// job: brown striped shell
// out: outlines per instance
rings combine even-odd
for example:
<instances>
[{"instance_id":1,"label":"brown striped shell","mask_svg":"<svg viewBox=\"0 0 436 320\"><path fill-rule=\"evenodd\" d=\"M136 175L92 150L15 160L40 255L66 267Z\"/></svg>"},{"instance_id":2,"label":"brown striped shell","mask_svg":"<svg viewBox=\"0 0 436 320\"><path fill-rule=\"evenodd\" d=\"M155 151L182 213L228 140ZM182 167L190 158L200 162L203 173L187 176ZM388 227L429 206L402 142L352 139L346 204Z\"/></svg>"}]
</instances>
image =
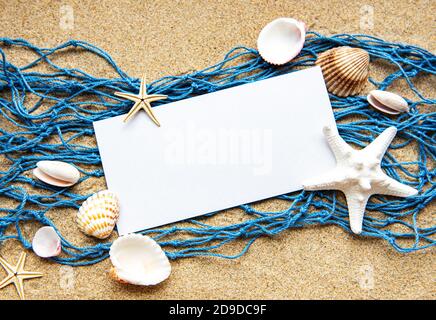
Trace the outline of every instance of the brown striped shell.
<instances>
[{"instance_id":1,"label":"brown striped shell","mask_svg":"<svg viewBox=\"0 0 436 320\"><path fill-rule=\"evenodd\" d=\"M328 91L338 96L343 97L357 95L362 89L364 87L368 77L369 67L369 55L365 50L358 48L353 48L346 46L331 49L324 52L319 55L316 64L321 67Z\"/></svg>"}]
</instances>

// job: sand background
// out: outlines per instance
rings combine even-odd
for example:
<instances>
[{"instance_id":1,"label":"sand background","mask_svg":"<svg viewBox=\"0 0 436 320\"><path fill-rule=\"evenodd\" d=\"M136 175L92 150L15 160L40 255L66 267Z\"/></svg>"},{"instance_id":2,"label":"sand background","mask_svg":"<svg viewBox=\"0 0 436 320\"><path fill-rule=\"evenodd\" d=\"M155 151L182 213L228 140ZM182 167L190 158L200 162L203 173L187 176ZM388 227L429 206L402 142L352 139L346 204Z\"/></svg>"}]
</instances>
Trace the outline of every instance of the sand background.
<instances>
[{"instance_id":1,"label":"sand background","mask_svg":"<svg viewBox=\"0 0 436 320\"><path fill-rule=\"evenodd\" d=\"M170 74L178 74L203 68L219 61L228 50L238 44L255 47L258 33L267 22L279 16L291 16L305 21L310 29L329 35L337 33L367 33L390 40L416 44L434 52L435 44L434 15L436 2L432 1L267 1L123 1L28 1L0 0L0 37L24 38L39 46L48 47L55 46L71 38L88 41L108 51L127 74L139 77L145 69L151 80ZM108 279L107 272L110 265L108 260L96 265L74 269L42 260L29 251L26 269L43 272L44 278L25 282L25 291L29 299L219 299L223 298L238 299L314 299L350 298L367 299L423 298L432 300L436 297L434 253L426 251L405 255L397 253L384 241L351 236L337 227L327 226L288 231L274 238L260 238L245 256L237 260L206 258L185 259L172 262L173 275L163 284L153 288L146 288L120 285ZM50 214L68 239L80 245L90 242L77 229L73 222L74 210L60 210ZM13 264L23 249L17 241L8 241L0 246L0 255ZM105 67L83 58L78 66L91 69L94 74L108 75ZM260 202L257 207L267 210L280 210L284 205L275 199ZM218 217L223 222L230 222L240 218L239 210L229 210ZM16 299L17 295L12 285L0 291L0 299ZM104 185L104 179L80 185L87 191L101 189ZM435 96L435 86L423 79L419 86L429 96ZM65 24L65 13L73 9L74 25ZM364 23L365 16L373 9L373 25ZM12 60L25 59L19 52ZM8 166L3 158L0 164L4 170ZM26 230L30 235L36 230L34 226ZM239 250L240 243L229 249ZM431 215L434 207L423 214ZM6 274L0 269L0 279ZM413 150L405 150L404 154L408 153L413 154ZM383 70L373 71L381 74Z\"/></svg>"}]
</instances>

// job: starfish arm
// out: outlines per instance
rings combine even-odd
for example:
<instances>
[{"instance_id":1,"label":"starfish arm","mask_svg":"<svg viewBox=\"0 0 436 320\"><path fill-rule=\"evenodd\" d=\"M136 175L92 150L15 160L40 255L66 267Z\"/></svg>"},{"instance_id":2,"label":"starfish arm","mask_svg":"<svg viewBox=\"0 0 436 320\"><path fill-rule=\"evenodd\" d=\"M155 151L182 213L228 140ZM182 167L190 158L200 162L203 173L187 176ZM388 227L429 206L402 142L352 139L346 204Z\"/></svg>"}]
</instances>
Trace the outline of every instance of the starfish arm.
<instances>
[{"instance_id":1,"label":"starfish arm","mask_svg":"<svg viewBox=\"0 0 436 320\"><path fill-rule=\"evenodd\" d=\"M398 130L394 127L390 127L385 130L373 141L362 151L365 153L374 154L377 158L377 159L381 160L382 158L396 134Z\"/></svg>"},{"instance_id":2,"label":"starfish arm","mask_svg":"<svg viewBox=\"0 0 436 320\"><path fill-rule=\"evenodd\" d=\"M24 251L20 256L20 257L18 261L15 269L16 273L19 273L23 271L25 261L26 257L26 253Z\"/></svg>"},{"instance_id":3,"label":"starfish arm","mask_svg":"<svg viewBox=\"0 0 436 320\"><path fill-rule=\"evenodd\" d=\"M363 220L366 205L370 195L365 195L354 190L351 190L345 193L348 209L349 215L350 227L353 233L360 234L362 230Z\"/></svg>"},{"instance_id":4,"label":"starfish arm","mask_svg":"<svg viewBox=\"0 0 436 320\"><path fill-rule=\"evenodd\" d=\"M139 95L142 99L143 98L147 95L146 82L146 76L145 72L142 76L140 84L140 88Z\"/></svg>"},{"instance_id":5,"label":"starfish arm","mask_svg":"<svg viewBox=\"0 0 436 320\"><path fill-rule=\"evenodd\" d=\"M377 189L376 193L386 195L401 197L406 197L415 195L419 192L416 189L401 183L393 179L386 175L385 174L384 178L379 181L376 185L376 189Z\"/></svg>"},{"instance_id":6,"label":"starfish arm","mask_svg":"<svg viewBox=\"0 0 436 320\"><path fill-rule=\"evenodd\" d=\"M328 126L324 127L323 132L330 147L338 163L345 159L355 150L346 143L340 136L337 130L337 128L329 127L331 126Z\"/></svg>"},{"instance_id":7,"label":"starfish arm","mask_svg":"<svg viewBox=\"0 0 436 320\"><path fill-rule=\"evenodd\" d=\"M148 115L156 125L160 127L160 123L159 122L156 118L153 112L152 112L150 104L144 101L143 105L143 109L145 110Z\"/></svg>"},{"instance_id":8,"label":"starfish arm","mask_svg":"<svg viewBox=\"0 0 436 320\"><path fill-rule=\"evenodd\" d=\"M13 280L14 278L14 274L9 274L7 277L0 282L0 289L1 289L5 287L14 282Z\"/></svg>"},{"instance_id":9,"label":"starfish arm","mask_svg":"<svg viewBox=\"0 0 436 320\"><path fill-rule=\"evenodd\" d=\"M165 95L159 95L155 94L157 95L151 95L147 96L147 102L151 103L152 102L165 99L169 98Z\"/></svg>"},{"instance_id":10,"label":"starfish arm","mask_svg":"<svg viewBox=\"0 0 436 320\"><path fill-rule=\"evenodd\" d=\"M121 97L128 100L136 102L141 101L141 99L137 96L133 94L124 92L115 92L114 95Z\"/></svg>"},{"instance_id":11,"label":"starfish arm","mask_svg":"<svg viewBox=\"0 0 436 320\"><path fill-rule=\"evenodd\" d=\"M28 279L38 278L43 276L43 274L38 272L32 272L24 271L20 273L19 273L18 277L25 280Z\"/></svg>"},{"instance_id":12,"label":"starfish arm","mask_svg":"<svg viewBox=\"0 0 436 320\"><path fill-rule=\"evenodd\" d=\"M331 190L333 189L338 190L338 183L340 182L341 178L342 175L340 171L336 169L327 172L318 177L311 178L304 181L303 182L303 186L304 190L314 191L317 190Z\"/></svg>"},{"instance_id":13,"label":"starfish arm","mask_svg":"<svg viewBox=\"0 0 436 320\"><path fill-rule=\"evenodd\" d=\"M123 121L124 122L128 122L133 115L140 110L142 102L143 101L138 101L137 103L136 101L134 105L127 114Z\"/></svg>"},{"instance_id":14,"label":"starfish arm","mask_svg":"<svg viewBox=\"0 0 436 320\"><path fill-rule=\"evenodd\" d=\"M1 257L0 258L0 265L6 270L8 274L12 274L16 272L15 271L13 267L5 260Z\"/></svg>"},{"instance_id":15,"label":"starfish arm","mask_svg":"<svg viewBox=\"0 0 436 320\"><path fill-rule=\"evenodd\" d=\"M23 300L25 299L24 288L23 280L21 278L17 278L17 279L14 283L15 286L18 294L21 300Z\"/></svg>"}]
</instances>

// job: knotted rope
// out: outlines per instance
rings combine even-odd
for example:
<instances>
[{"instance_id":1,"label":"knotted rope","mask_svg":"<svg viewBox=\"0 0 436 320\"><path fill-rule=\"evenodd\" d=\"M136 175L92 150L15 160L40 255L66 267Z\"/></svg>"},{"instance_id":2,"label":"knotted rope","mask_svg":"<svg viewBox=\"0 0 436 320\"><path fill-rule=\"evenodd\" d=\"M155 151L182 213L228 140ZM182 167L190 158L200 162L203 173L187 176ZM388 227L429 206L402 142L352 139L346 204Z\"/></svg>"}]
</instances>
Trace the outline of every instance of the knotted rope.
<instances>
[{"instance_id":1,"label":"knotted rope","mask_svg":"<svg viewBox=\"0 0 436 320\"><path fill-rule=\"evenodd\" d=\"M25 248L31 248L31 243L22 233L23 224L34 222L57 227L45 214L50 210L61 208L77 209L90 194L75 194L75 188L58 188L47 185L33 178L30 172L40 160L60 160L74 164L82 173L81 183L91 178L103 178L98 148L85 145L84 141L94 136L92 122L126 113L131 106L129 102L115 97L113 91L138 91L139 79L129 77L104 50L85 42L72 40L52 49L40 48L22 39L0 38L0 232L0 243L9 239L18 239ZM434 246L436 227L430 216L430 223L420 223L420 212L432 202L436 194L434 177L436 114L434 110L435 100L424 96L411 81L420 74L431 74L427 81L434 81L436 57L424 49L411 45L387 42L370 36L341 34L329 38L310 31L303 49L296 60L281 67L274 67L262 61L256 50L240 46L227 53L222 61L203 70L176 76L167 76L148 84L148 93L162 93L169 97L165 102L175 101L254 81L268 78L313 65L319 53L336 46L349 46L363 48L369 52L372 62L382 61L394 67L395 71L379 82L369 79L379 89L387 89L395 80L404 79L416 98L408 101L411 107L410 112L394 117L388 117L369 108L365 96L342 98L330 95L340 134L348 142L363 148L388 126L397 126L398 134L381 164L388 175L419 190L419 194L408 199L377 196L372 197L368 204L361 237L366 236L384 239L399 252L410 252ZM167 227L144 231L152 236L161 244L171 259L201 255L235 258L242 256L256 239L262 236L273 236L288 229L316 224L339 226L350 233L347 207L342 197L338 198L336 192L309 192L301 191L276 197L290 204L285 210L278 212L257 211L249 204L240 206L247 218L241 223L225 225L212 225L209 220L211 214ZM63 67L53 59L58 53L72 50L82 55L86 51L107 62L118 76L111 78L96 77L80 69ZM109 242L79 248L61 235L64 255L53 259L59 263L71 265L86 265L96 263L108 257ZM26 65L18 66L8 60L6 52L13 54L14 49L30 51L36 57ZM236 255L224 255L219 248L238 239L245 241L245 247ZM414 150L413 161L403 162L397 160L392 151L411 146ZM13 208L4 205L6 198L18 204ZM424 105L430 105L430 112L423 112ZM60 60L67 58L65 53Z\"/></svg>"}]
</instances>

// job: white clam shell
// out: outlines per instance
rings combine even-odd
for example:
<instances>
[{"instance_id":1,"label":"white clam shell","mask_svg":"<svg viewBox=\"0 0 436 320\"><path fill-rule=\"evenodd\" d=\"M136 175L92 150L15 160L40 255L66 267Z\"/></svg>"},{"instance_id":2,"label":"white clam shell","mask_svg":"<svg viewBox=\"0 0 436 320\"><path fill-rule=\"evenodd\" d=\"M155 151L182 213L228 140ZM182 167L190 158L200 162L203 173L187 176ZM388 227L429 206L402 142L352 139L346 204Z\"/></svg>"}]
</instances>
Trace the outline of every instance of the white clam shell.
<instances>
[{"instance_id":1,"label":"white clam shell","mask_svg":"<svg viewBox=\"0 0 436 320\"><path fill-rule=\"evenodd\" d=\"M88 198L80 207L76 219L77 223L81 231L87 235L102 239L109 237L112 232L119 217L120 208L119 205L119 201L116 195L112 192L108 190L105 190L98 192Z\"/></svg>"},{"instance_id":2,"label":"white clam shell","mask_svg":"<svg viewBox=\"0 0 436 320\"><path fill-rule=\"evenodd\" d=\"M406 100L400 96L391 92L379 90L372 90L367 96L368 101L371 106L380 111L389 114L394 114L392 115L398 114L402 112L408 112L409 108L408 104Z\"/></svg>"},{"instance_id":3,"label":"white clam shell","mask_svg":"<svg viewBox=\"0 0 436 320\"><path fill-rule=\"evenodd\" d=\"M36 232L32 242L32 248L35 253L42 258L46 258L58 256L61 252L61 240L56 232L52 226L46 226L41 228Z\"/></svg>"},{"instance_id":4,"label":"white clam shell","mask_svg":"<svg viewBox=\"0 0 436 320\"><path fill-rule=\"evenodd\" d=\"M35 177L44 182L48 184L60 187L66 187L74 185L80 178L80 173L77 168L67 163L59 161L39 161L37 164L37 168L34 169L33 173Z\"/></svg>"},{"instance_id":5,"label":"white clam shell","mask_svg":"<svg viewBox=\"0 0 436 320\"><path fill-rule=\"evenodd\" d=\"M276 65L284 64L295 58L302 49L305 41L306 27L303 22L290 18L279 18L267 24L261 31L257 40L257 45L259 53L266 62Z\"/></svg>"},{"instance_id":6,"label":"white clam shell","mask_svg":"<svg viewBox=\"0 0 436 320\"><path fill-rule=\"evenodd\" d=\"M119 238L113 242L109 252L113 267L110 272L110 276L121 283L127 283L137 285L145 285L143 286L155 285L167 279L171 272L171 266L167 257L159 245L152 238L138 234L129 234Z\"/></svg>"}]
</instances>

